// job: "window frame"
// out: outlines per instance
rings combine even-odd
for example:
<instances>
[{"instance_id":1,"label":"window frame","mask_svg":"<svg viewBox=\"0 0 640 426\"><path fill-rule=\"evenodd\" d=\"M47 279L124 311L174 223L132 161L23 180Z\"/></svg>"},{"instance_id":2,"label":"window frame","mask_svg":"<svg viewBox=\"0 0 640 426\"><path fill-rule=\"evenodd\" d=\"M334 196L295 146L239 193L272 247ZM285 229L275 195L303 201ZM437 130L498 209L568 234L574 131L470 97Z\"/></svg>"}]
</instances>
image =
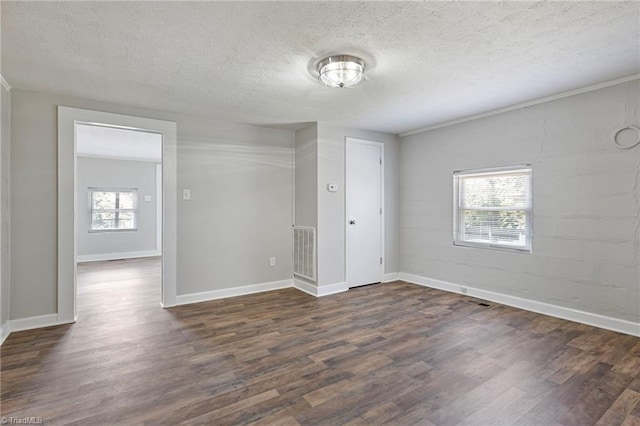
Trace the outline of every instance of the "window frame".
<instances>
[{"instance_id":1,"label":"window frame","mask_svg":"<svg viewBox=\"0 0 640 426\"><path fill-rule=\"evenodd\" d=\"M127 232L138 231L138 218L139 214L138 207L138 188L115 188L93 187L88 187L89 217L88 216L89 224L89 233ZM133 209L122 209L118 208L114 209L94 209L93 204L93 196L94 192L112 192L117 194L122 193L133 193ZM93 212L116 212L116 223L118 220L118 214L122 212L133 212L133 228L123 228L93 229ZM118 199L118 195L116 195L116 203Z\"/></svg>"},{"instance_id":2,"label":"window frame","mask_svg":"<svg viewBox=\"0 0 640 426\"><path fill-rule=\"evenodd\" d=\"M533 169L530 163L520 165L490 168L462 170L453 172L453 245L456 246L478 248L521 253L532 253L533 237ZM460 213L464 210L482 210L480 209L467 209L461 204L460 195L460 188L461 178L481 176L493 176L505 174L510 174L516 172L527 172L529 176L529 182L527 194L527 201L528 207L524 209L520 208L503 208L495 210L520 211L524 210L526 215L526 242L525 246L515 246L491 242L468 241L463 239L460 227Z\"/></svg>"}]
</instances>

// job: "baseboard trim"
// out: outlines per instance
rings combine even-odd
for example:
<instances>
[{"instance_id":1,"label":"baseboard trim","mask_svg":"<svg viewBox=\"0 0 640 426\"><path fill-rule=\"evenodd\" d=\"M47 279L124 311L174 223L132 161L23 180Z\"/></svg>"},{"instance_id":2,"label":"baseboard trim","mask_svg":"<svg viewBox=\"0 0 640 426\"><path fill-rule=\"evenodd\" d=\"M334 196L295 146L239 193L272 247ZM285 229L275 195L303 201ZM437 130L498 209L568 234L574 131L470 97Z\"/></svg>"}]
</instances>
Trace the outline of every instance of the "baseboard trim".
<instances>
[{"instance_id":1,"label":"baseboard trim","mask_svg":"<svg viewBox=\"0 0 640 426\"><path fill-rule=\"evenodd\" d=\"M11 333L13 332L22 331L65 324L67 322L58 322L58 314L47 314L49 315L44 315L19 319L9 320L9 329Z\"/></svg>"},{"instance_id":2,"label":"baseboard trim","mask_svg":"<svg viewBox=\"0 0 640 426\"><path fill-rule=\"evenodd\" d=\"M293 281L293 287L299 290L315 297L318 297L318 293L317 288L316 286L307 282L294 278Z\"/></svg>"},{"instance_id":3,"label":"baseboard trim","mask_svg":"<svg viewBox=\"0 0 640 426\"><path fill-rule=\"evenodd\" d=\"M400 274L399 272L396 272L392 273L387 273L383 275L383 280L382 282L384 283L396 281L400 279Z\"/></svg>"},{"instance_id":4,"label":"baseboard trim","mask_svg":"<svg viewBox=\"0 0 640 426\"><path fill-rule=\"evenodd\" d=\"M9 335L10 333L10 325L8 320L1 328L0 326L0 346L1 346Z\"/></svg>"},{"instance_id":5,"label":"baseboard trim","mask_svg":"<svg viewBox=\"0 0 640 426\"><path fill-rule=\"evenodd\" d=\"M176 305L182 305L208 301L225 298L264 292L292 287L292 280L290 279L285 280L263 283L256 284L239 287L224 289L181 295L176 295Z\"/></svg>"},{"instance_id":6,"label":"baseboard trim","mask_svg":"<svg viewBox=\"0 0 640 426\"><path fill-rule=\"evenodd\" d=\"M137 258L150 257L161 256L161 252L158 250L143 250L139 251L124 252L112 253L108 253L88 255L77 255L77 262L90 262L111 260L115 260Z\"/></svg>"},{"instance_id":7,"label":"baseboard trim","mask_svg":"<svg viewBox=\"0 0 640 426\"><path fill-rule=\"evenodd\" d=\"M0 329L0 345L2 345L10 334L14 332L24 331L41 328L75 323L75 319L72 321L59 321L58 314L49 314L46 315L10 320L3 326Z\"/></svg>"},{"instance_id":8,"label":"baseboard trim","mask_svg":"<svg viewBox=\"0 0 640 426\"><path fill-rule=\"evenodd\" d=\"M400 273L400 279L404 281L419 285L478 298L538 313L614 331L640 337L640 323L619 319L560 306L490 291L457 284L406 273Z\"/></svg>"},{"instance_id":9,"label":"baseboard trim","mask_svg":"<svg viewBox=\"0 0 640 426\"><path fill-rule=\"evenodd\" d=\"M317 287L317 292L318 292L317 296L320 297L340 293L348 291L349 289L346 282L340 282L331 284Z\"/></svg>"}]
</instances>

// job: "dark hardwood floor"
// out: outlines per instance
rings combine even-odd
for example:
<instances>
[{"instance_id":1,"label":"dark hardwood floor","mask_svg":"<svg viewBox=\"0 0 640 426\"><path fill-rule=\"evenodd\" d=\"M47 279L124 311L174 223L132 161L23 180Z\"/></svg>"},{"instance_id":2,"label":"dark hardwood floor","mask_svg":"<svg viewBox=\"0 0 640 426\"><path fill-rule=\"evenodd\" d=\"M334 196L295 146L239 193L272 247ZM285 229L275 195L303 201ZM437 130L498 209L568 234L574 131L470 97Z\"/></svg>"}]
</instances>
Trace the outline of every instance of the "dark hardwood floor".
<instances>
[{"instance_id":1,"label":"dark hardwood floor","mask_svg":"<svg viewBox=\"0 0 640 426\"><path fill-rule=\"evenodd\" d=\"M317 299L294 289L289 289L165 309L160 309L160 262L156 258L79 265L78 320L76 324L12 333L1 349L1 408L3 417L42 417L45 424L252 424L275 425L349 424L492 425L640 425L640 338L634 337L498 305L482 306L470 298L400 282L356 288L341 294Z\"/></svg>"}]
</instances>

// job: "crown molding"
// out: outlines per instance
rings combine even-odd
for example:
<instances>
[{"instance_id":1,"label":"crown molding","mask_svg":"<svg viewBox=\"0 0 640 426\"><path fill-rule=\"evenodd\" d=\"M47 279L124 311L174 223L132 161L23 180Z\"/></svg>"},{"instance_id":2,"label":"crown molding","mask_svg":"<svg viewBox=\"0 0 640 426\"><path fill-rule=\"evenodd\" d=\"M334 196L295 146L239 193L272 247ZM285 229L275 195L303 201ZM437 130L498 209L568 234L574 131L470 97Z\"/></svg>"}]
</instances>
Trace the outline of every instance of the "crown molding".
<instances>
[{"instance_id":1,"label":"crown molding","mask_svg":"<svg viewBox=\"0 0 640 426\"><path fill-rule=\"evenodd\" d=\"M0 75L0 85L6 89L4 90L10 91L11 89L11 87L1 74Z\"/></svg>"},{"instance_id":2,"label":"crown molding","mask_svg":"<svg viewBox=\"0 0 640 426\"><path fill-rule=\"evenodd\" d=\"M564 98L589 92L616 85L640 79L640 74L635 74L629 76L573 90L514 105L490 111L440 123L399 134L400 137L403 137L441 128L447 127L458 124L503 113L528 107Z\"/></svg>"}]
</instances>

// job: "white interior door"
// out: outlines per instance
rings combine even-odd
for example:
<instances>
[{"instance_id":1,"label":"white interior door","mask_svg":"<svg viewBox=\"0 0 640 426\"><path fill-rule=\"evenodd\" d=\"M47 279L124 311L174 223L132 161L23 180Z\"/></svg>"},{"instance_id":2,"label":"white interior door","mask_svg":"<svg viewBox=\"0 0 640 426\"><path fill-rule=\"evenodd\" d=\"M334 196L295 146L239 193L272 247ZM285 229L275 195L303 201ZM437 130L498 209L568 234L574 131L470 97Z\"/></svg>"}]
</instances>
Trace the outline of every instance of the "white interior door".
<instances>
[{"instance_id":1,"label":"white interior door","mask_svg":"<svg viewBox=\"0 0 640 426\"><path fill-rule=\"evenodd\" d=\"M382 277L383 240L382 225L383 176L382 161L383 152L381 143L346 138L346 246L346 274L348 287L353 287L380 282Z\"/></svg>"}]
</instances>

